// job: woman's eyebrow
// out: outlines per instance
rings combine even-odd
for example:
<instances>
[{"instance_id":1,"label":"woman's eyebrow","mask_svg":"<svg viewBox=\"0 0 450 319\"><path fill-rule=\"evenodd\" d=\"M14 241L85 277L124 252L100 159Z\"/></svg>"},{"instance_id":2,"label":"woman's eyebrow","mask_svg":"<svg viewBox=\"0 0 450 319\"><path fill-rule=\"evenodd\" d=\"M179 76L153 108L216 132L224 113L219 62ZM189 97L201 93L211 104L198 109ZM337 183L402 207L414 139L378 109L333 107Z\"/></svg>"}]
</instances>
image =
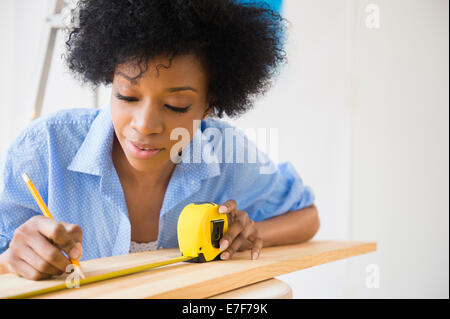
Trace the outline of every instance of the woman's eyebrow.
<instances>
[{"instance_id":1,"label":"woman's eyebrow","mask_svg":"<svg viewBox=\"0 0 450 319\"><path fill-rule=\"evenodd\" d=\"M166 89L166 91L171 92L169 93L177 92L181 91L190 90L194 92L198 92L199 91L189 86L184 86L182 87L175 87Z\"/></svg>"}]
</instances>

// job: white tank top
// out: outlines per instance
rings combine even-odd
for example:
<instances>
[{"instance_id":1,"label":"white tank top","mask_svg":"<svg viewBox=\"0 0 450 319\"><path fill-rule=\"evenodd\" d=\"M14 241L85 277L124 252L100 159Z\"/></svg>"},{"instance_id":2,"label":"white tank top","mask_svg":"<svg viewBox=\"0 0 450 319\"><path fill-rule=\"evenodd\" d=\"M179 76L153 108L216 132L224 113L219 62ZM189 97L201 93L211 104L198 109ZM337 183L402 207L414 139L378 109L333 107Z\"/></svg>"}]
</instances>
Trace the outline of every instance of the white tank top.
<instances>
[{"instance_id":1,"label":"white tank top","mask_svg":"<svg viewBox=\"0 0 450 319\"><path fill-rule=\"evenodd\" d=\"M137 243L133 241L131 241L130 250L129 252L131 253L135 253L139 252L155 250L157 249L157 241L158 240L146 243Z\"/></svg>"}]
</instances>

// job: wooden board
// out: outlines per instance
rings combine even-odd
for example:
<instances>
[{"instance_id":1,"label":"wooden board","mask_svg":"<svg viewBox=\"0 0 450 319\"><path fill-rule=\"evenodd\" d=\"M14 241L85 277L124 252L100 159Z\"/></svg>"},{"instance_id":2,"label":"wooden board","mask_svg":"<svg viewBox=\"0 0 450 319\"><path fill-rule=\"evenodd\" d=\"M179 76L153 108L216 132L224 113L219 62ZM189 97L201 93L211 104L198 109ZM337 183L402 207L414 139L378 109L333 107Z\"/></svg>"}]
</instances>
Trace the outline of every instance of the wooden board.
<instances>
[{"instance_id":1,"label":"wooden board","mask_svg":"<svg viewBox=\"0 0 450 319\"><path fill-rule=\"evenodd\" d=\"M311 241L300 244L264 248L257 260L250 260L250 251L238 252L229 260L204 263L194 263L184 262L165 266L130 275L51 293L37 296L41 298L192 298L205 298L209 297L284 274L357 255L376 251L376 243L370 242L330 241ZM110 257L80 262L87 277L122 269L168 259L181 256L179 250L175 248ZM7 297L60 284L65 282L65 275L48 280L38 281L31 281L12 274L0 275L0 298Z\"/></svg>"},{"instance_id":2,"label":"wooden board","mask_svg":"<svg viewBox=\"0 0 450 319\"><path fill-rule=\"evenodd\" d=\"M286 283L280 280L275 278L271 278L260 282L255 283L223 293L213 296L207 298L210 299L292 299L292 290L290 286Z\"/></svg>"}]
</instances>

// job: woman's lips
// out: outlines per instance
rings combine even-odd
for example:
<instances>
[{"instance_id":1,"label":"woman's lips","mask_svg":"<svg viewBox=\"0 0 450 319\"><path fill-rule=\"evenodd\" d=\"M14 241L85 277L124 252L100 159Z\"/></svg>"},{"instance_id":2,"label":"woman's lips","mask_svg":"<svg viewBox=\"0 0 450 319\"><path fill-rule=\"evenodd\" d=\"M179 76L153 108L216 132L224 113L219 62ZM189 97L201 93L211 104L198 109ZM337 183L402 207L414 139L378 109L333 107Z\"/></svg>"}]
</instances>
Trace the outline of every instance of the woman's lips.
<instances>
[{"instance_id":1,"label":"woman's lips","mask_svg":"<svg viewBox=\"0 0 450 319\"><path fill-rule=\"evenodd\" d=\"M147 159L157 154L161 151L165 149L164 148L160 148L148 150L142 150L136 145L132 142L126 139L126 143L129 150L134 157L141 159Z\"/></svg>"}]
</instances>

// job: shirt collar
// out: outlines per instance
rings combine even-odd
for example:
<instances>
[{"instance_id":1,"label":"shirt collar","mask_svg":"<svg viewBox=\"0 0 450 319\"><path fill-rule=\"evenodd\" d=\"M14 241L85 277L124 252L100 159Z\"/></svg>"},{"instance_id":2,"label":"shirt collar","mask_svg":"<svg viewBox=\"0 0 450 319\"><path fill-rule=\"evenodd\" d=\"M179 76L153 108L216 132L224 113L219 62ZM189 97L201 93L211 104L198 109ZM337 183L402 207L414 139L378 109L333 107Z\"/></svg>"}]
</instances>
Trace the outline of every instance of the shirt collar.
<instances>
[{"instance_id":1,"label":"shirt collar","mask_svg":"<svg viewBox=\"0 0 450 319\"><path fill-rule=\"evenodd\" d=\"M69 170L94 175L103 176L107 168L109 168L112 163L111 154L114 135L114 130L109 105L102 109L94 120L84 140L68 167Z\"/></svg>"},{"instance_id":2,"label":"shirt collar","mask_svg":"<svg viewBox=\"0 0 450 319\"><path fill-rule=\"evenodd\" d=\"M105 172L113 167L111 155L114 136L114 129L111 115L110 104L102 109L94 120L83 142L68 167L69 170L99 176L103 176ZM181 161L177 164L174 172L180 171L185 178L187 173L192 181L193 179L200 180L220 175L220 167L219 162L215 153L210 151L210 146L206 137L203 132L204 125L203 120L201 124L197 129L191 142L182 149ZM202 154L213 154L206 161Z\"/></svg>"}]
</instances>

